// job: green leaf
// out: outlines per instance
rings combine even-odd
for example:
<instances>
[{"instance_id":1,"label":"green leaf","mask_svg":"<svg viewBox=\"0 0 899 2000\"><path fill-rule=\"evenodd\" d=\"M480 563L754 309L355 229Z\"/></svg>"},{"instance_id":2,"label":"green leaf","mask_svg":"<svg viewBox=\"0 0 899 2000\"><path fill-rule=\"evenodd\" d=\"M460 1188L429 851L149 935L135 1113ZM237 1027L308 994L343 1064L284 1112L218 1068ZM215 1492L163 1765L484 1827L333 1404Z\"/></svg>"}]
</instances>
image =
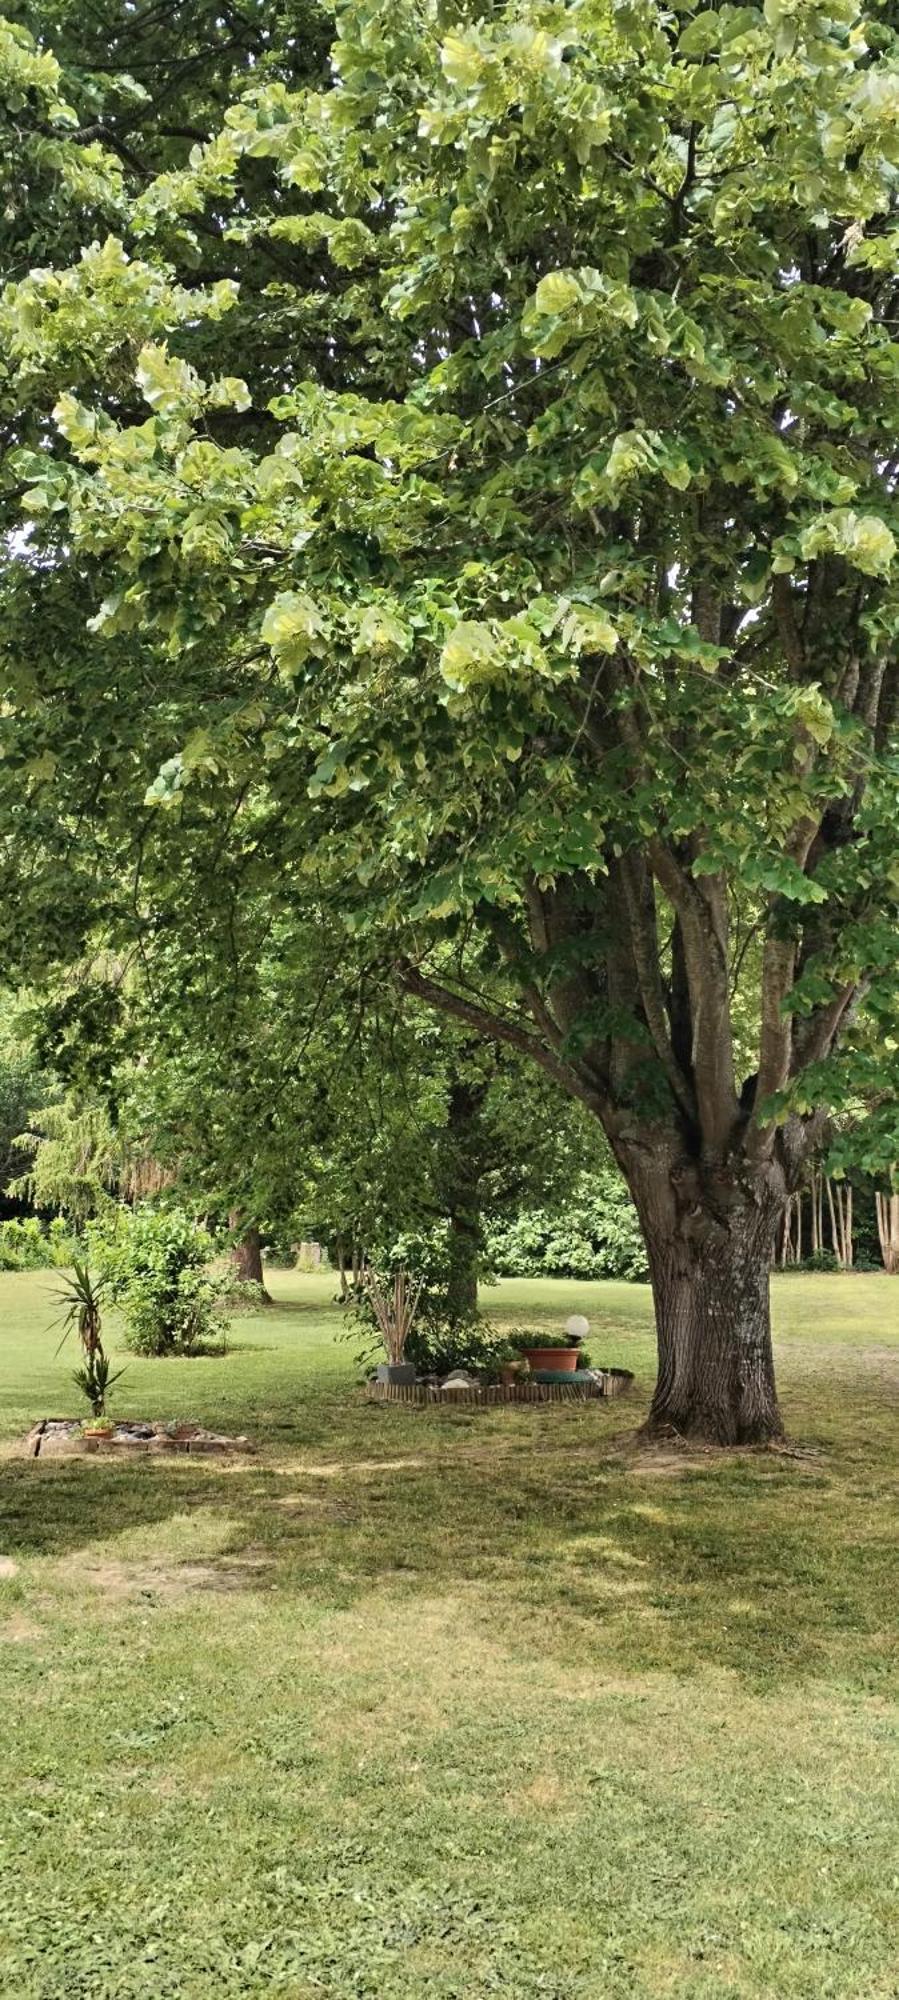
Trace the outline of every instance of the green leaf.
<instances>
[{"instance_id":1,"label":"green leaf","mask_svg":"<svg viewBox=\"0 0 899 2000\"><path fill-rule=\"evenodd\" d=\"M477 83L482 73L485 59L482 50L474 41L454 32L447 36L442 45L440 57L443 73L449 82L466 89Z\"/></svg>"},{"instance_id":2,"label":"green leaf","mask_svg":"<svg viewBox=\"0 0 899 2000\"><path fill-rule=\"evenodd\" d=\"M696 57L702 57L718 47L721 40L721 22L718 12L714 10L705 10L695 15L691 22L683 29L678 42L678 50L681 55Z\"/></svg>"},{"instance_id":3,"label":"green leaf","mask_svg":"<svg viewBox=\"0 0 899 2000\"><path fill-rule=\"evenodd\" d=\"M461 621L453 630L444 645L440 659L440 673L447 685L456 691L463 691L475 682L491 678L501 658L500 650L493 629L486 623L475 621Z\"/></svg>"},{"instance_id":4,"label":"green leaf","mask_svg":"<svg viewBox=\"0 0 899 2000\"><path fill-rule=\"evenodd\" d=\"M576 277L571 271L560 270L543 276L536 289L535 304L539 313L549 316L562 315L581 302L581 288Z\"/></svg>"},{"instance_id":5,"label":"green leaf","mask_svg":"<svg viewBox=\"0 0 899 2000\"><path fill-rule=\"evenodd\" d=\"M303 592L287 591L278 594L266 611L261 626L261 637L270 647L282 674L289 675L301 666L325 634L326 626L322 613L310 596Z\"/></svg>"}]
</instances>

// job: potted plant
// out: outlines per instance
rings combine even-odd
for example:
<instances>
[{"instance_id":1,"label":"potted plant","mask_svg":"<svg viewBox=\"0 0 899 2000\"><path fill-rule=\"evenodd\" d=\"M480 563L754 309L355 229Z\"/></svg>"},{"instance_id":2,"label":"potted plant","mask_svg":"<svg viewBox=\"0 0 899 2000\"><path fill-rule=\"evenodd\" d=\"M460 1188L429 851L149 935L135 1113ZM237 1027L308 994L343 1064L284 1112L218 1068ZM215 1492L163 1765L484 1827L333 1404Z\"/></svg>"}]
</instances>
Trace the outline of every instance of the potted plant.
<instances>
[{"instance_id":1,"label":"potted plant","mask_svg":"<svg viewBox=\"0 0 899 2000\"><path fill-rule=\"evenodd\" d=\"M382 1277L368 1266L362 1273L362 1284L378 1326L388 1359L376 1368L376 1380L387 1384L408 1386L414 1384L417 1372L414 1364L404 1359L405 1345L413 1325L424 1279L412 1280L403 1267L396 1268L391 1279Z\"/></svg>"},{"instance_id":2,"label":"potted plant","mask_svg":"<svg viewBox=\"0 0 899 2000\"><path fill-rule=\"evenodd\" d=\"M98 1444L109 1440L114 1436L115 1426L113 1420L105 1416L93 1416L82 1421L81 1428L82 1438L89 1444Z\"/></svg>"},{"instance_id":3,"label":"potted plant","mask_svg":"<svg viewBox=\"0 0 899 2000\"><path fill-rule=\"evenodd\" d=\"M527 1362L531 1373L538 1377L541 1372L550 1372L554 1374L574 1374L576 1367L579 1348L567 1334L555 1334L532 1329L515 1329L509 1337L511 1344L519 1356Z\"/></svg>"}]
</instances>

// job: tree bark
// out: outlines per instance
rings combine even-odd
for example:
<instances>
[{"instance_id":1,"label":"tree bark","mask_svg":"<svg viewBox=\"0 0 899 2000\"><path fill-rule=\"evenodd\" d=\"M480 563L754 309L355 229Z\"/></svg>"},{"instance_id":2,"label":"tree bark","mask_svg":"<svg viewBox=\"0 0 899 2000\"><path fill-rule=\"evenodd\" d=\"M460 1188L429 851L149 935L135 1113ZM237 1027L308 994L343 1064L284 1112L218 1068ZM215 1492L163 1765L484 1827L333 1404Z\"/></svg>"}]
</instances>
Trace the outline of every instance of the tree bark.
<instances>
[{"instance_id":1,"label":"tree bark","mask_svg":"<svg viewBox=\"0 0 899 2000\"><path fill-rule=\"evenodd\" d=\"M783 1227L785 1197L763 1180L747 1187L718 1175L712 1188L702 1187L698 1173L688 1171L678 1185L679 1175L656 1175L647 1187L645 1172L632 1185L645 1238L653 1289L659 1359L657 1384L645 1430L648 1436L672 1435L716 1445L764 1445L784 1435L775 1386L770 1320L769 1275L779 1230Z\"/></svg>"},{"instance_id":2,"label":"tree bark","mask_svg":"<svg viewBox=\"0 0 899 2000\"><path fill-rule=\"evenodd\" d=\"M254 1224L243 1228L240 1236L232 1246L230 1256L236 1275L240 1282L252 1282L260 1288L264 1303L271 1303L271 1297L265 1285L261 1249L261 1239L258 1225ZM238 1218L233 1212L229 1219L229 1225L233 1231L241 1226Z\"/></svg>"}]
</instances>

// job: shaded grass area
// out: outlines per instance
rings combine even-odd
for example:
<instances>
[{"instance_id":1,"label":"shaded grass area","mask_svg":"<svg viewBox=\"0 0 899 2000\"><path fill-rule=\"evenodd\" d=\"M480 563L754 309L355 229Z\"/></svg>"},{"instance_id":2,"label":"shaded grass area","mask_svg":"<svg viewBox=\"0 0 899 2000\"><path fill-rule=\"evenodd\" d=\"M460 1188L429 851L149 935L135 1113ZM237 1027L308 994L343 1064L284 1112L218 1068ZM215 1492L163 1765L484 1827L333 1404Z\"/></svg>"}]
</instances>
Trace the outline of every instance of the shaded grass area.
<instances>
[{"instance_id":1,"label":"shaded grass area","mask_svg":"<svg viewBox=\"0 0 899 2000\"><path fill-rule=\"evenodd\" d=\"M233 1323L234 1350L219 1360L130 1363L116 1402L123 1415L190 1416L255 1435L263 1447L252 1461L3 1461L0 1602L0 1989L33 2000L248 1997L515 2000L798 1999L895 2000L899 1739L896 1676L899 1287L882 1278L786 1278L775 1288L780 1389L797 1456L641 1456L630 1443L652 1381L651 1307L642 1287L504 1283L485 1297L495 1318L559 1325L576 1306L589 1314L594 1357L637 1371L633 1398L608 1405L430 1412L366 1406L325 1280L275 1272L276 1310ZM73 1409L66 1353L53 1362L51 1275L0 1276L0 1432L11 1441L34 1417Z\"/></svg>"}]
</instances>

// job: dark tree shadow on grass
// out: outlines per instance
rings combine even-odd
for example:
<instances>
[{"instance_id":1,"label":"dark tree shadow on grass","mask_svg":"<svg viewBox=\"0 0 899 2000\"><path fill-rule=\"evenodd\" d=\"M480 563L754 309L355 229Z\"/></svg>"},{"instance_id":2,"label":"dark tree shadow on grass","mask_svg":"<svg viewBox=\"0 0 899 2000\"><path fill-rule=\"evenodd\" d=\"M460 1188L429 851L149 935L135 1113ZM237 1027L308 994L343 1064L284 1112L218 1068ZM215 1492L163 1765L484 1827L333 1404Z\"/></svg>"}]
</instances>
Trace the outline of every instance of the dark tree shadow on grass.
<instances>
[{"instance_id":1,"label":"dark tree shadow on grass","mask_svg":"<svg viewBox=\"0 0 899 2000\"><path fill-rule=\"evenodd\" d=\"M128 1533L157 1525L159 1560L190 1570L181 1532L176 1557L167 1552L166 1524L176 1516L219 1515L229 1526L210 1563L197 1542L198 1555L223 1588L266 1592L340 1612L367 1601L457 1600L495 1636L575 1664L604 1665L624 1673L725 1671L767 1689L838 1670L873 1687L889 1672L888 1606L899 1600L899 1567L887 1487L860 1497L838 1466L759 1456L670 1463L642 1460L629 1446L639 1405L564 1412L437 1414L415 1419L347 1400L343 1391L308 1400L286 1432L269 1423L270 1452L255 1460L11 1461L0 1467L4 1554L61 1558L102 1545L129 1564Z\"/></svg>"}]
</instances>

